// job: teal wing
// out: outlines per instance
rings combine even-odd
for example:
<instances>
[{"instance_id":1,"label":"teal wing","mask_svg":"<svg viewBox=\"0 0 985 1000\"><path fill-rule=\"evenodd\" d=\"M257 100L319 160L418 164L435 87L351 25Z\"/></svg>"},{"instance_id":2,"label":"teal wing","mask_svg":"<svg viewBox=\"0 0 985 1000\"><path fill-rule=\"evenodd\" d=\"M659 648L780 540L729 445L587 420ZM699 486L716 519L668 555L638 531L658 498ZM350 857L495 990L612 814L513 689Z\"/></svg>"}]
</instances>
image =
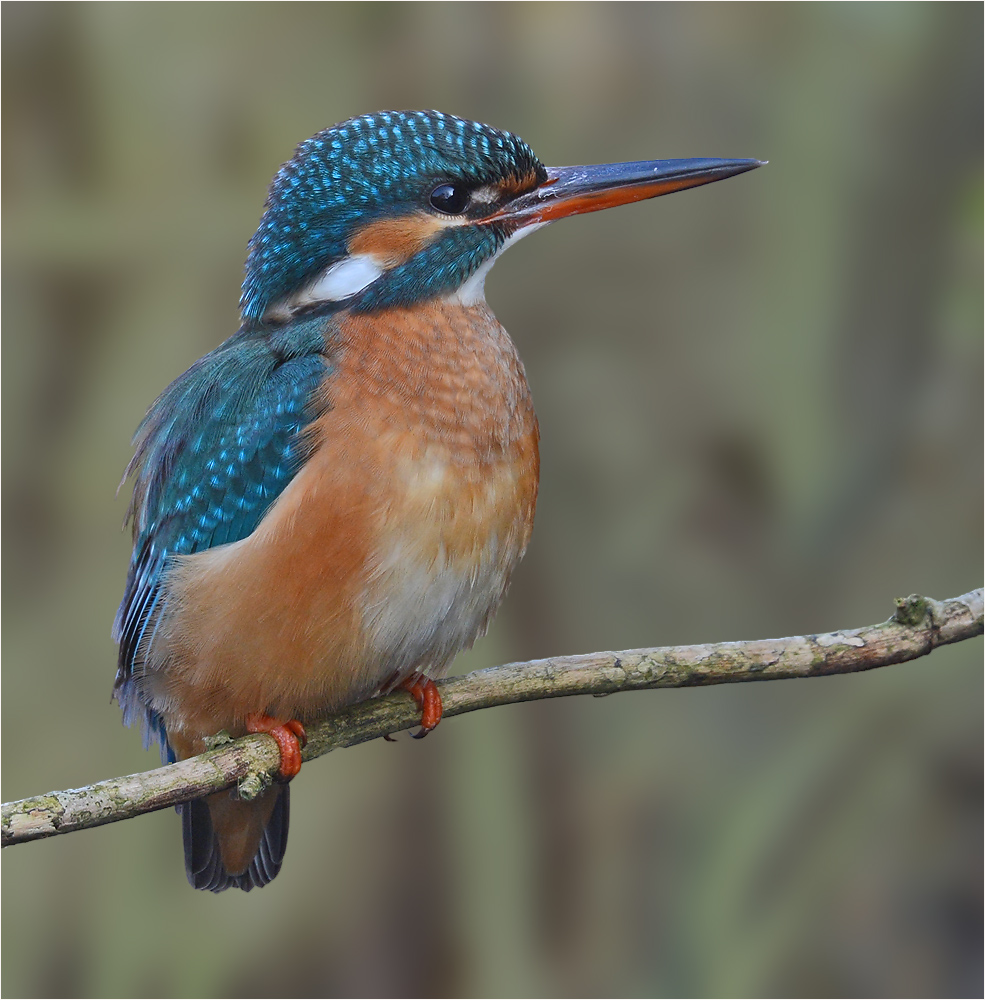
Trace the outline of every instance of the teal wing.
<instances>
[{"instance_id":1,"label":"teal wing","mask_svg":"<svg viewBox=\"0 0 985 1000\"><path fill-rule=\"evenodd\" d=\"M134 544L124 595L114 625L114 639L120 644L115 690L128 725L141 720L147 740L161 738L163 753L167 751L160 720L141 695L141 679L147 654L152 647L155 627L167 600L166 572L171 559L248 537L308 457L304 429L318 414L321 384L331 370L325 356L324 321L315 319L272 330L240 331L174 381L154 403L135 435L135 453L126 473L135 480L130 511Z\"/></svg>"}]
</instances>

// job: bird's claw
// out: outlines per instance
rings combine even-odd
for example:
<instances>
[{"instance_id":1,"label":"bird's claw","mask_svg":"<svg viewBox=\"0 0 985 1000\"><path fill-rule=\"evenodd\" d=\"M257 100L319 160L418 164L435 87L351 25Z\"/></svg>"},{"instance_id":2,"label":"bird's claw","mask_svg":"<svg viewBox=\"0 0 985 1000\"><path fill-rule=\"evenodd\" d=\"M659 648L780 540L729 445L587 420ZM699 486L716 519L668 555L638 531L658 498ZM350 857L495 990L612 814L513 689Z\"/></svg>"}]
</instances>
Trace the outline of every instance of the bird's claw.
<instances>
[{"instance_id":1,"label":"bird's claw","mask_svg":"<svg viewBox=\"0 0 985 1000\"><path fill-rule=\"evenodd\" d=\"M302 723L296 719L291 719L284 723L284 727L292 732L297 738L301 748L305 747L308 741L305 729Z\"/></svg>"},{"instance_id":2,"label":"bird's claw","mask_svg":"<svg viewBox=\"0 0 985 1000\"><path fill-rule=\"evenodd\" d=\"M421 711L421 730L412 738L421 739L437 726L441 719L443 710L440 693L433 680L422 675L413 675L399 685L412 695Z\"/></svg>"},{"instance_id":3,"label":"bird's claw","mask_svg":"<svg viewBox=\"0 0 985 1000\"><path fill-rule=\"evenodd\" d=\"M301 748L307 744L307 737L303 724L297 719L282 721L262 713L251 713L246 718L246 727L248 733L266 733L273 737L277 743L280 751L279 780L288 782L299 773L301 766Z\"/></svg>"}]
</instances>

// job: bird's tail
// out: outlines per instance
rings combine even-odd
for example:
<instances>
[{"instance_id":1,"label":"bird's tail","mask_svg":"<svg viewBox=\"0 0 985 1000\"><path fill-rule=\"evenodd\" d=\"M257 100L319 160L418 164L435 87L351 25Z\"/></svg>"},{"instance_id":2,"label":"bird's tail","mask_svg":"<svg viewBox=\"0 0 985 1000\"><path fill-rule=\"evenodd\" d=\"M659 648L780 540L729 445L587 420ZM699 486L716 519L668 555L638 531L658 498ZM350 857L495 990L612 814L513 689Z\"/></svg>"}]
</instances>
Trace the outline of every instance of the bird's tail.
<instances>
[{"instance_id":1,"label":"bird's tail","mask_svg":"<svg viewBox=\"0 0 985 1000\"><path fill-rule=\"evenodd\" d=\"M255 799L248 802L233 798L227 791L181 805L186 875L193 888L219 892L234 887L247 891L267 884L279 874L287 844L289 819L289 785L274 785Z\"/></svg>"}]
</instances>

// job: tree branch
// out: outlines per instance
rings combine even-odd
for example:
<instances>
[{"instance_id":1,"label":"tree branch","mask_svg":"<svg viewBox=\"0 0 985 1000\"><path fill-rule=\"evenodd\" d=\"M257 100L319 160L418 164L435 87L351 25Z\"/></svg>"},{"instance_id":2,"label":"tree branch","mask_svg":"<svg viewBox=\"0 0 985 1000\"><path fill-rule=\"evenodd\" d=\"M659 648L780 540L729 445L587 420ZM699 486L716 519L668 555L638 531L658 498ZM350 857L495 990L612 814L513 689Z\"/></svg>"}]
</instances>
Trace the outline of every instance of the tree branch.
<instances>
[{"instance_id":1,"label":"tree branch","mask_svg":"<svg viewBox=\"0 0 985 1000\"><path fill-rule=\"evenodd\" d=\"M983 633L983 590L979 589L943 602L914 595L896 601L896 612L886 623L857 629L789 638L605 652L553 658L498 666L438 682L447 717L498 705L579 694L605 695L621 691L778 679L855 672L907 661L929 654L936 647L970 638ZM118 821L238 786L240 797L251 799L270 784L279 766L279 750L270 735L252 735L234 741L220 734L212 750L193 758L155 770L2 804L2 847ZM400 691L350 707L308 728L309 740L302 757L307 761L331 751L415 727L420 713L410 695Z\"/></svg>"}]
</instances>

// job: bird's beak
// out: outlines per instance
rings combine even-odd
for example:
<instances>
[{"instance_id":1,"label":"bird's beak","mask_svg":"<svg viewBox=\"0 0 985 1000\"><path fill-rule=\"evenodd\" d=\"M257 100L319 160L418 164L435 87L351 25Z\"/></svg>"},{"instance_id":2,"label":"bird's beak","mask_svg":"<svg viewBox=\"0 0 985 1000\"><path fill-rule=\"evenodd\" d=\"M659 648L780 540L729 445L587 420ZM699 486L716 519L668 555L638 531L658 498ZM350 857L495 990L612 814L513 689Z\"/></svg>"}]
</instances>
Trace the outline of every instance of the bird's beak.
<instances>
[{"instance_id":1,"label":"bird's beak","mask_svg":"<svg viewBox=\"0 0 985 1000\"><path fill-rule=\"evenodd\" d=\"M719 180L760 167L766 162L754 159L676 159L548 168L547 180L535 189L518 197L505 205L489 220L511 220L522 226L551 222L570 215L592 212L654 197Z\"/></svg>"}]
</instances>

